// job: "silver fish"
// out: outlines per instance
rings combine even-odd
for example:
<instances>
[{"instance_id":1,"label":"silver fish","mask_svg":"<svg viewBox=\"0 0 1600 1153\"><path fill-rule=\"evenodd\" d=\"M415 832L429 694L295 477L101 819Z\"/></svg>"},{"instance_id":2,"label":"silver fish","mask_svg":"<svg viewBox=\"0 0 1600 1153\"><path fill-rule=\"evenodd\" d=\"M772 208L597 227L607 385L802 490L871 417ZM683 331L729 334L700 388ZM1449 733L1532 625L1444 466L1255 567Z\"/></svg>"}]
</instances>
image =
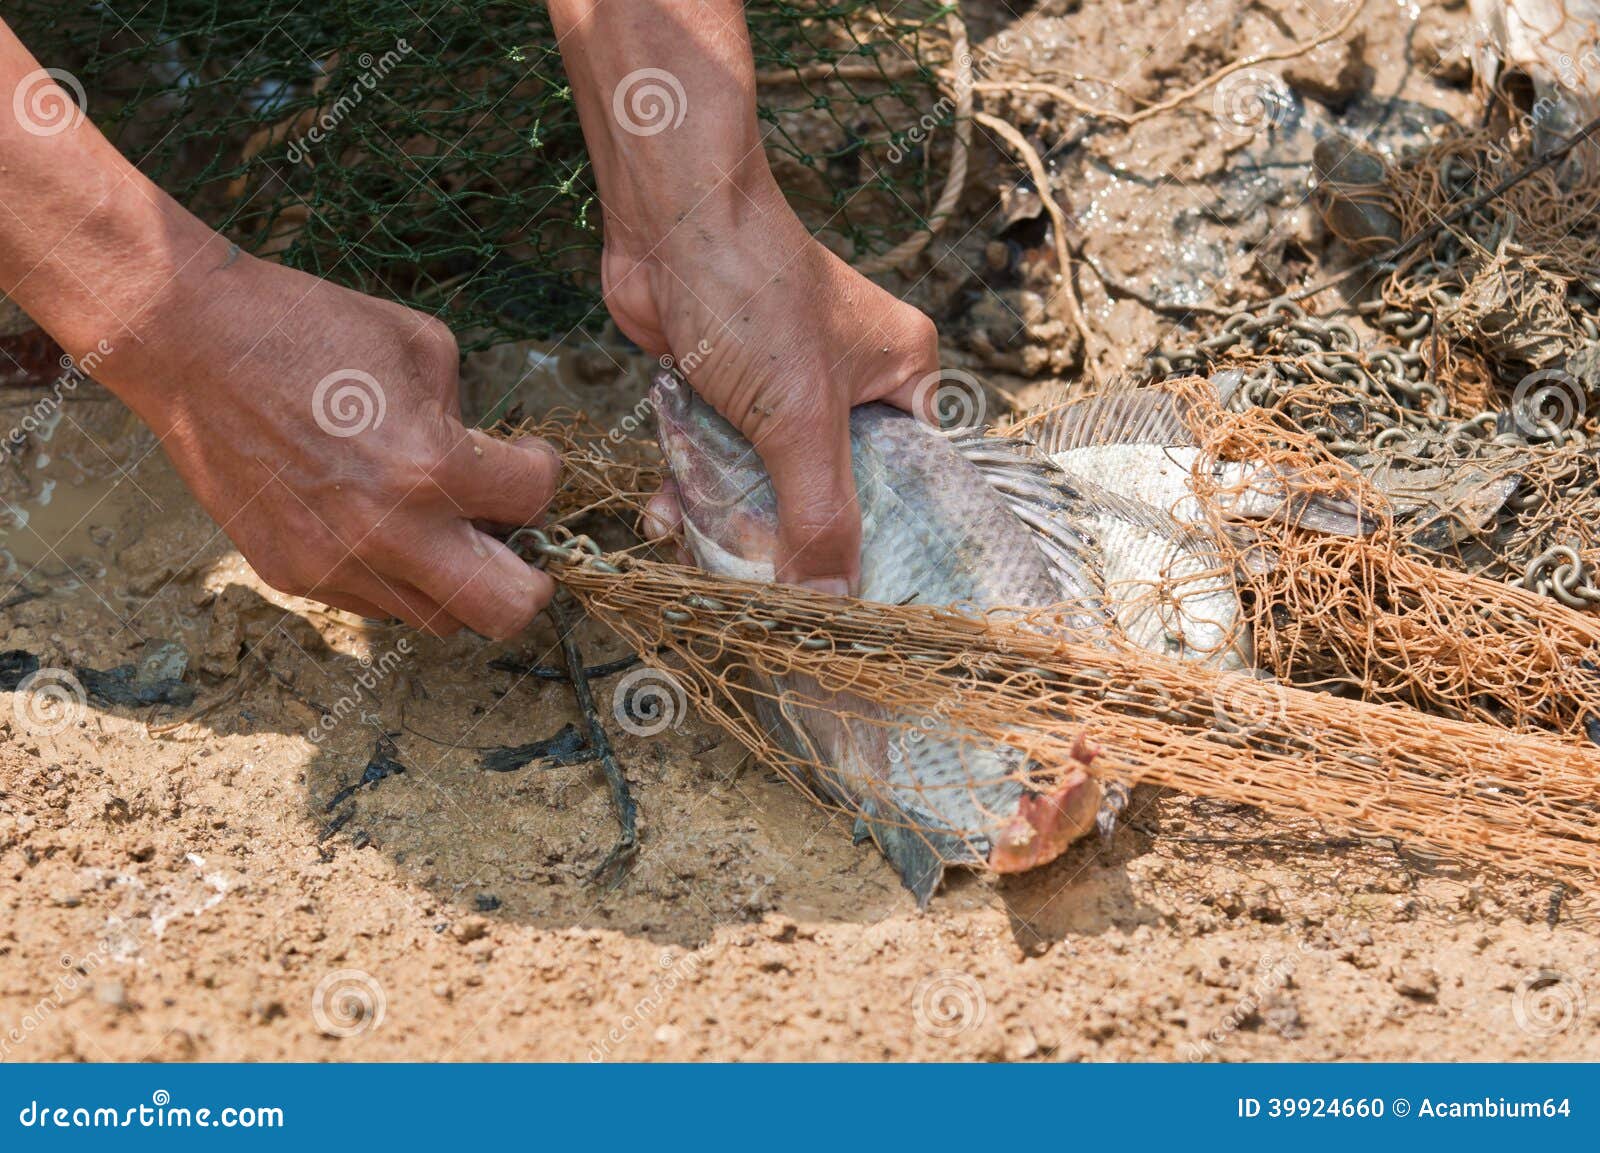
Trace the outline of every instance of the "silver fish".
<instances>
[{"instance_id":1,"label":"silver fish","mask_svg":"<svg viewBox=\"0 0 1600 1153\"><path fill-rule=\"evenodd\" d=\"M1056 767L1060 783L1043 793L1024 788L1027 767L1013 748L929 733L921 718L890 715L881 705L849 694L830 695L806 679L793 677L754 687L772 725L798 759L824 767L809 785L858 815L857 835L876 842L924 906L952 863L1016 872L1048 862L1095 824L1101 788L1084 770L1093 750L1080 742L1081 764ZM860 596L885 603L1040 608L1068 602L1080 607L1067 623L1087 636L1102 635L1109 624L1099 606L1103 594L1086 545L1066 523L1049 526L1041 535L1023 521L956 441L902 412L877 404L855 408L851 418L852 458L863 525ZM741 434L680 381L662 375L652 388L663 450L681 496L685 542L700 566L719 575L770 582L773 578L778 524L775 494L761 460Z\"/></svg>"},{"instance_id":2,"label":"silver fish","mask_svg":"<svg viewBox=\"0 0 1600 1153\"><path fill-rule=\"evenodd\" d=\"M1078 640L1130 642L1154 652L1230 670L1251 662L1230 553L1215 536L1192 485L1202 460L1171 395L1143 390L1099 397L1059 408L1039 425L1034 439L948 436L886 405L865 405L851 413L852 458L863 525L860 596L870 601L998 608L1054 608ZM894 716L860 697L828 696L816 684L792 679L758 687L757 700L774 700L769 721L801 761L822 766L815 788L861 816L857 833L875 840L924 904L949 864L987 864L998 871L1019 871L1046 863L1097 822L1108 829L1115 813L1097 811L1103 790L1078 766L1051 766L1065 783L1042 795L1023 786L1030 770L1016 750L973 739L906 739L922 718ZM762 461L742 435L676 378L662 376L652 390L663 450L682 499L685 542L700 567L722 575L766 582L773 580L778 521L775 495ZM1223 463L1211 467L1233 493L1231 511L1238 516L1277 516L1293 503L1290 481L1265 465ZM1349 528L1347 514L1310 504L1297 515L1323 527ZM841 718L840 713L880 719L885 725ZM1083 744L1085 767L1094 749Z\"/></svg>"},{"instance_id":3,"label":"silver fish","mask_svg":"<svg viewBox=\"0 0 1600 1153\"><path fill-rule=\"evenodd\" d=\"M1146 651L1198 662L1228 672L1253 667L1252 639L1242 619L1237 578L1240 550L1225 536L1223 523L1291 517L1301 527L1343 535L1369 529L1357 508L1318 493L1301 493L1290 475L1263 462L1211 460L1197 444L1177 395L1149 387L1119 389L1048 408L1030 430L1030 440L1080 498L1071 515L1091 539L1119 634ZM1228 405L1240 381L1236 373L1220 373L1211 382L1217 405Z\"/></svg>"}]
</instances>

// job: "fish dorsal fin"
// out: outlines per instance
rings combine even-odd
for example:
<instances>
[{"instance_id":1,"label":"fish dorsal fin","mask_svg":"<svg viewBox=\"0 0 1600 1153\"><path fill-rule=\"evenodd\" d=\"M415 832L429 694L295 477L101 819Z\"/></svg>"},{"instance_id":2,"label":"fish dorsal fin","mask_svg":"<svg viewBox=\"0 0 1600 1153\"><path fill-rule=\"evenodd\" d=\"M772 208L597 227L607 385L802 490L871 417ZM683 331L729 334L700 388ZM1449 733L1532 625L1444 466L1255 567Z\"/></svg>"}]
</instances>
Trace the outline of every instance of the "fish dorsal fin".
<instances>
[{"instance_id":1,"label":"fish dorsal fin","mask_svg":"<svg viewBox=\"0 0 1600 1153\"><path fill-rule=\"evenodd\" d=\"M1123 384L1088 397L1043 408L1039 419L1028 428L1032 437L1047 457L1081 448L1112 445L1152 444L1166 447L1195 446L1194 436L1184 417L1184 403L1173 393L1159 387ZM1211 380L1219 406L1226 407L1237 390L1241 379L1238 373L1220 373Z\"/></svg>"},{"instance_id":2,"label":"fish dorsal fin","mask_svg":"<svg viewBox=\"0 0 1600 1153\"><path fill-rule=\"evenodd\" d=\"M1089 589L1095 615L1103 615L1103 587L1096 542L1082 531L1082 519L1070 515L1080 499L1074 483L1046 460L1041 460L1032 444L1024 439L967 433L950 439L954 448L976 468L985 481L1032 532L1063 596L1078 599Z\"/></svg>"}]
</instances>

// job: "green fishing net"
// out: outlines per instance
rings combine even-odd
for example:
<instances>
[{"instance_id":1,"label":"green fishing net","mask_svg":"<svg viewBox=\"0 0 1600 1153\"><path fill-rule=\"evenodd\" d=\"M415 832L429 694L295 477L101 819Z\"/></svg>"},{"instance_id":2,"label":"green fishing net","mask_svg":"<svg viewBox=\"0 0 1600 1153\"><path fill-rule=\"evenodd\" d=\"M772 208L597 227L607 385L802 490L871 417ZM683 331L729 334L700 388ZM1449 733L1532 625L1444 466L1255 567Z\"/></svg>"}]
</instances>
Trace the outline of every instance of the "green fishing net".
<instances>
[{"instance_id":1,"label":"green fishing net","mask_svg":"<svg viewBox=\"0 0 1600 1153\"><path fill-rule=\"evenodd\" d=\"M46 67L65 70L81 85L88 113L147 174L244 248L349 286L402 301L448 321L467 349L515 339L548 338L599 324L600 213L573 102L545 9L531 0L261 0L149 0L145 3L66 5L57 0L10 0L3 16ZM928 225L948 148L951 102L941 98L937 70L950 56L946 6L917 0L845 0L839 3L750 3L747 8L761 82L761 115L775 171L796 207L824 242L852 261L884 253Z\"/></svg>"}]
</instances>

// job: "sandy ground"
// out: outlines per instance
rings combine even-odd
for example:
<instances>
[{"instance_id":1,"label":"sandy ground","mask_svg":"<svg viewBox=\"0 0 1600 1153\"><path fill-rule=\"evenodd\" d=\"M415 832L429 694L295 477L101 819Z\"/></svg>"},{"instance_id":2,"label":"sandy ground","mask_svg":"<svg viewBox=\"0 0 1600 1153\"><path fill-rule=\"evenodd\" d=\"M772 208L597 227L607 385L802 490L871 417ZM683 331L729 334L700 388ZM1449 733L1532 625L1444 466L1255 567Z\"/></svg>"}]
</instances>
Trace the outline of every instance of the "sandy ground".
<instances>
[{"instance_id":1,"label":"sandy ground","mask_svg":"<svg viewBox=\"0 0 1600 1153\"><path fill-rule=\"evenodd\" d=\"M548 624L505 646L466 637L437 642L325 611L267 590L183 491L161 453L115 401L87 385L68 397L61 422L0 478L0 494L31 513L31 531L6 534L18 568L4 583L4 649L32 652L47 669L113 669L176 641L188 655L192 705L127 707L74 699L30 713L31 695L0 695L0 1060L793 1059L1170 1060L1595 1059L1600 1051L1600 946L1593 899L1539 881L1487 875L1216 802L1141 789L1113 843L1083 843L1049 867L1019 878L957 876L922 914L877 853L693 716L650 738L613 730L642 812L643 847L634 870L611 889L587 883L615 833L605 785L594 765L485 772L485 752L550 736L578 717L566 685L489 667L497 657L559 664ZM639 387L593 355L529 377L519 392L530 411L563 402L614 421ZM1212 57L1182 58L1142 4L1124 37L1162 45L1154 74L1167 84L1198 78ZM519 375L520 349L472 366L477 401ZM619 641L585 625L588 662L622 656ZM1112 333L1127 304L1109 298L1091 304ZM1234 8L1215 4L1186 18L1208 29Z\"/></svg>"}]
</instances>

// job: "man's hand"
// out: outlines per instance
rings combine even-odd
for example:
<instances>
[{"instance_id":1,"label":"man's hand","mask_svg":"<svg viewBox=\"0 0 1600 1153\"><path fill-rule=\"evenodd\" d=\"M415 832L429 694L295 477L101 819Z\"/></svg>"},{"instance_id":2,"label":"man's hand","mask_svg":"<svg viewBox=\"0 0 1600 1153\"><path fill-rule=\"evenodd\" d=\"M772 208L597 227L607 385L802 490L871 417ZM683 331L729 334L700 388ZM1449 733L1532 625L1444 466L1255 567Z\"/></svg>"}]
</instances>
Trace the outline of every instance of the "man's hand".
<instances>
[{"instance_id":1,"label":"man's hand","mask_svg":"<svg viewBox=\"0 0 1600 1153\"><path fill-rule=\"evenodd\" d=\"M107 358L99 372L155 431L189 488L264 579L276 588L370 616L396 616L433 634L449 634L463 625L494 639L516 634L543 606L554 590L551 581L473 523L518 525L536 520L552 494L561 467L554 450L541 442L506 443L462 426L458 402L456 342L445 326L431 318L214 245L193 262L175 301L166 295L142 327L144 345Z\"/></svg>"},{"instance_id":2,"label":"man's hand","mask_svg":"<svg viewBox=\"0 0 1600 1153\"><path fill-rule=\"evenodd\" d=\"M698 246L690 230L667 238L646 256L609 244L603 264L609 308L621 331L653 354L675 353L693 388L746 435L765 462L778 495L782 554L777 579L843 595L858 582L860 529L849 441L849 409L879 399L910 410L917 384L938 369L937 337L930 319L862 277L811 237L774 187L765 193L766 204L717 246Z\"/></svg>"},{"instance_id":3,"label":"man's hand","mask_svg":"<svg viewBox=\"0 0 1600 1153\"><path fill-rule=\"evenodd\" d=\"M620 7L589 0L551 0L550 5L600 187L605 217L604 279L607 305L622 332L653 354L672 354L696 391L751 439L773 479L781 516L778 579L843 593L859 576L860 521L850 463L848 420L851 406L880 399L910 410L918 386L938 370L936 333L930 319L863 278L812 238L780 194L767 165L755 116L753 60L739 0L645 0Z\"/></svg>"},{"instance_id":4,"label":"man's hand","mask_svg":"<svg viewBox=\"0 0 1600 1153\"><path fill-rule=\"evenodd\" d=\"M438 321L245 255L206 228L123 159L0 22L0 288L73 355L97 349L92 373L149 423L197 498L269 584L371 616L393 615L441 635L465 625L485 635L504 638L523 627L550 597L553 584L473 523L523 524L537 518L552 494L559 465L547 445L506 445L462 426L458 405L456 342ZM26 89L48 124L16 112L10 94Z\"/></svg>"}]
</instances>

